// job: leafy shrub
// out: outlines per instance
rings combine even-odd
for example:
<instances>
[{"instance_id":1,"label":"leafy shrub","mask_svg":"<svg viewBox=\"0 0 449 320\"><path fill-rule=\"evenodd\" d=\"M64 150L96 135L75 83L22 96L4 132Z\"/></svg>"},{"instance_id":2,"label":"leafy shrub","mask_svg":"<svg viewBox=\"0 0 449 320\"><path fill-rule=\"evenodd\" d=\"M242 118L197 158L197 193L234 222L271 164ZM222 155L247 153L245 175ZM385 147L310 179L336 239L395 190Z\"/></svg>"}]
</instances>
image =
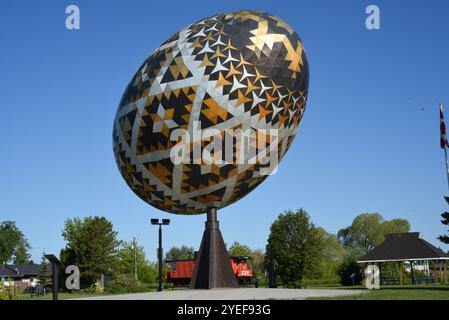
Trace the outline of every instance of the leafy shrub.
<instances>
[{"instance_id":1,"label":"leafy shrub","mask_svg":"<svg viewBox=\"0 0 449 320\"><path fill-rule=\"evenodd\" d=\"M18 300L19 298L19 290L10 285L11 286L5 287L1 284L0 285L0 300Z\"/></svg>"},{"instance_id":2,"label":"leafy shrub","mask_svg":"<svg viewBox=\"0 0 449 320\"><path fill-rule=\"evenodd\" d=\"M85 272L81 272L80 283L81 288L84 288L89 289L94 285L96 284L99 277L100 276L96 273L88 271L83 271Z\"/></svg>"},{"instance_id":3,"label":"leafy shrub","mask_svg":"<svg viewBox=\"0 0 449 320\"><path fill-rule=\"evenodd\" d=\"M93 284L90 288L90 292L100 294L104 292L104 286L100 283L102 282L98 281L97 282Z\"/></svg>"},{"instance_id":4,"label":"leafy shrub","mask_svg":"<svg viewBox=\"0 0 449 320\"><path fill-rule=\"evenodd\" d=\"M130 274L119 274L114 276L114 278L107 284L106 291L110 293L122 293L141 292L148 291L148 286L142 286L141 282L135 279L134 275Z\"/></svg>"},{"instance_id":5,"label":"leafy shrub","mask_svg":"<svg viewBox=\"0 0 449 320\"><path fill-rule=\"evenodd\" d=\"M258 286L264 288L262 287L267 287L268 285L267 277L264 275L262 275L258 277Z\"/></svg>"},{"instance_id":6,"label":"leafy shrub","mask_svg":"<svg viewBox=\"0 0 449 320\"><path fill-rule=\"evenodd\" d=\"M339 268L338 273L340 277L340 281L342 285L351 285L353 284L352 280L351 275L354 275L354 284L359 285L362 280L363 271L362 273L363 266L357 262L356 257L349 255L344 258L342 263Z\"/></svg>"}]
</instances>

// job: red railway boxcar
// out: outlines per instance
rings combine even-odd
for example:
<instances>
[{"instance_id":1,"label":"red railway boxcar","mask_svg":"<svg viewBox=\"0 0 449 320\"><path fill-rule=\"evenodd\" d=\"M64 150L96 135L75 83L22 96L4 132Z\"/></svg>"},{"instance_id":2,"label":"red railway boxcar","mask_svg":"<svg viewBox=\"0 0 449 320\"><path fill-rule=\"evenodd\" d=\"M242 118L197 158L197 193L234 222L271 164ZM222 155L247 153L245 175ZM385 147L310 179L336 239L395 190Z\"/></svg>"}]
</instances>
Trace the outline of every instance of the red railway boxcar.
<instances>
[{"instance_id":1,"label":"red railway boxcar","mask_svg":"<svg viewBox=\"0 0 449 320\"><path fill-rule=\"evenodd\" d=\"M245 257L241 256L239 257L231 257L231 263L233 270L234 273L237 279L239 284L242 285L253 284L256 279L255 278L253 274L252 269L248 262L249 258L251 257Z\"/></svg>"},{"instance_id":2,"label":"red railway boxcar","mask_svg":"<svg viewBox=\"0 0 449 320\"><path fill-rule=\"evenodd\" d=\"M195 259L182 259L178 260L166 260L167 265L168 263L168 268L166 280L168 285L177 286L188 286L192 277L195 267ZM234 273L240 285L254 285L257 287L258 283L257 279L253 274L252 269L248 262L251 257L231 257L230 262Z\"/></svg>"},{"instance_id":3,"label":"red railway boxcar","mask_svg":"<svg viewBox=\"0 0 449 320\"><path fill-rule=\"evenodd\" d=\"M168 268L166 280L168 284L171 284L175 286L188 286L194 271L195 265L195 259L183 259L181 260L166 260L166 263L168 263Z\"/></svg>"}]
</instances>

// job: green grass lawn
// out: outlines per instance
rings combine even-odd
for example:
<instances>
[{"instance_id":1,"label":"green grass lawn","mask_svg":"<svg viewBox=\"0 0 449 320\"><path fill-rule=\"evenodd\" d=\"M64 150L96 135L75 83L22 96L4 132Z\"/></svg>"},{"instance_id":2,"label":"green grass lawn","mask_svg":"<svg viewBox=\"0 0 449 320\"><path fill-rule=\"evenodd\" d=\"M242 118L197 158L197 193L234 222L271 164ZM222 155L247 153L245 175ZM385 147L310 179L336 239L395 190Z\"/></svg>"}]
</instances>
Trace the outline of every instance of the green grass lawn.
<instances>
[{"instance_id":1,"label":"green grass lawn","mask_svg":"<svg viewBox=\"0 0 449 320\"><path fill-rule=\"evenodd\" d=\"M353 289L360 289L367 290L367 293L344 296L316 298L309 298L312 300L449 300L449 286L384 286L377 290L368 290L361 287L356 287ZM339 287L342 289L347 289L349 288Z\"/></svg>"},{"instance_id":2,"label":"green grass lawn","mask_svg":"<svg viewBox=\"0 0 449 320\"><path fill-rule=\"evenodd\" d=\"M107 296L112 295L123 294L134 293L132 292L119 292L115 293L107 292L102 293L82 292L75 292L71 293L67 292L60 292L58 295L58 300L72 299L89 297L102 296L102 295ZM19 300L52 300L52 295L51 290L49 293L48 291L45 295L39 296L33 295L33 297L28 293L24 293L20 295ZM138 291L140 292L134 292L136 293L140 293L145 291ZM148 292L153 291L155 290L148 290Z\"/></svg>"},{"instance_id":3,"label":"green grass lawn","mask_svg":"<svg viewBox=\"0 0 449 320\"><path fill-rule=\"evenodd\" d=\"M112 295L123 294L138 293L155 291L157 287L157 284L150 284L144 283L140 287L126 288L118 288L121 290L112 291L110 290L100 294L100 293L89 292L88 290L76 291L72 293L68 292L61 292L57 295L59 300L80 298L100 296L105 295L105 296ZM46 294L42 296L38 296L34 295L32 296L28 293L21 293L19 299L22 300L51 300L52 296L51 289L46 292Z\"/></svg>"},{"instance_id":4,"label":"green grass lawn","mask_svg":"<svg viewBox=\"0 0 449 320\"><path fill-rule=\"evenodd\" d=\"M97 296L102 295L112 295L109 293L100 294L94 293L59 293L58 295L58 299L60 300L69 299L80 298ZM52 296L51 292L49 293L44 294L46 295L39 296L33 295L33 297L30 296L30 294L21 294L19 299L22 300L52 300Z\"/></svg>"}]
</instances>

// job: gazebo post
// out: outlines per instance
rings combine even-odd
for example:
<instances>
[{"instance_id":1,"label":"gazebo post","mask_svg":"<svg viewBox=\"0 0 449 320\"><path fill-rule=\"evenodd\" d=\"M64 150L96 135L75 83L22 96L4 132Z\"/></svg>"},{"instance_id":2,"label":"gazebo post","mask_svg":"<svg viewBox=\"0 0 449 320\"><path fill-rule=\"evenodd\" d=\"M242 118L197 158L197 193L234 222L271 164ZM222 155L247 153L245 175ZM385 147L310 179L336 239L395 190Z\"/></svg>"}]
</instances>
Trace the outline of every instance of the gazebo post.
<instances>
[{"instance_id":1,"label":"gazebo post","mask_svg":"<svg viewBox=\"0 0 449 320\"><path fill-rule=\"evenodd\" d=\"M367 275L366 271L368 267L369 263L365 263L364 274L364 282L366 286ZM354 278L352 278L352 281L354 287Z\"/></svg>"},{"instance_id":2,"label":"gazebo post","mask_svg":"<svg viewBox=\"0 0 449 320\"><path fill-rule=\"evenodd\" d=\"M400 283L401 287L403 284L403 277L402 262L400 261L398 261L399 273Z\"/></svg>"},{"instance_id":3,"label":"gazebo post","mask_svg":"<svg viewBox=\"0 0 449 320\"><path fill-rule=\"evenodd\" d=\"M438 284L438 280L437 267L437 260L434 260L434 277L436 286Z\"/></svg>"},{"instance_id":4,"label":"gazebo post","mask_svg":"<svg viewBox=\"0 0 449 320\"><path fill-rule=\"evenodd\" d=\"M411 273L412 286L413 285L415 284L414 277L413 261L409 261L410 265Z\"/></svg>"},{"instance_id":5,"label":"gazebo post","mask_svg":"<svg viewBox=\"0 0 449 320\"><path fill-rule=\"evenodd\" d=\"M444 260L444 284L448 285L447 284L447 260Z\"/></svg>"},{"instance_id":6,"label":"gazebo post","mask_svg":"<svg viewBox=\"0 0 449 320\"><path fill-rule=\"evenodd\" d=\"M440 282L443 286L444 282L444 277L443 264L444 260L440 260Z\"/></svg>"},{"instance_id":7,"label":"gazebo post","mask_svg":"<svg viewBox=\"0 0 449 320\"><path fill-rule=\"evenodd\" d=\"M382 285L382 275L381 262L378 263L379 273L379 284Z\"/></svg>"}]
</instances>

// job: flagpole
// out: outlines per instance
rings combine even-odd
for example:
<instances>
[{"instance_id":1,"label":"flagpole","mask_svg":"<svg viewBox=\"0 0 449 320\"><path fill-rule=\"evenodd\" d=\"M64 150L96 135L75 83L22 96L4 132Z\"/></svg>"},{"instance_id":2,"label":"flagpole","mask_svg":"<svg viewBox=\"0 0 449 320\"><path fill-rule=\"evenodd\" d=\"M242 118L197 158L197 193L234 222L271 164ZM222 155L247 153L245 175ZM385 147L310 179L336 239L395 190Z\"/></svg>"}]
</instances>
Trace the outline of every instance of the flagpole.
<instances>
[{"instance_id":1,"label":"flagpole","mask_svg":"<svg viewBox=\"0 0 449 320\"><path fill-rule=\"evenodd\" d=\"M448 190L449 188L449 170L448 159L447 148L444 148L445 158L446 170L448 185Z\"/></svg>"},{"instance_id":2,"label":"flagpole","mask_svg":"<svg viewBox=\"0 0 449 320\"><path fill-rule=\"evenodd\" d=\"M444 150L445 155L446 175L447 173L448 188L449 190L449 169L448 158L447 149L449 146L447 139L446 128L444 120L443 107L441 100L439 104L440 122L440 142L441 146Z\"/></svg>"}]
</instances>

